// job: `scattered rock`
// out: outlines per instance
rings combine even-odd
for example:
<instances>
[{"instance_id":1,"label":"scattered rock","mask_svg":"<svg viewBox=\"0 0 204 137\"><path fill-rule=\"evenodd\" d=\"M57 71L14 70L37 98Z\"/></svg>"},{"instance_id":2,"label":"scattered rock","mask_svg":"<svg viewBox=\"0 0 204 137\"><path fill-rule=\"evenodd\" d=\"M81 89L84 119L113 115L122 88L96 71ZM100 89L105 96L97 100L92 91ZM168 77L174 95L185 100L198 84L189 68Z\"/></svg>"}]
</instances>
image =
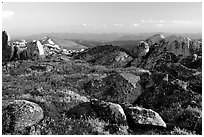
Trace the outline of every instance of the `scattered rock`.
<instances>
[{"instance_id":1,"label":"scattered rock","mask_svg":"<svg viewBox=\"0 0 204 137\"><path fill-rule=\"evenodd\" d=\"M186 125L182 122L183 123L177 122L179 123L175 123L178 121L176 117L180 117L183 113L184 111L187 107L189 105L193 107L199 107L196 109L200 110L202 106L202 102L201 95L198 94L189 90L188 83L182 81L177 79L177 80L170 79L167 81L163 79L160 83L156 83L158 84L150 88L145 90L138 99L139 100L135 103L142 106L145 108L149 108L159 113L161 117L162 117L164 121L172 124L176 124L178 126L182 125L182 124ZM189 127L188 129L192 131L194 130L191 126L191 130ZM193 117L196 115L190 115ZM186 122L188 121L183 120Z\"/></svg>"},{"instance_id":2,"label":"scattered rock","mask_svg":"<svg viewBox=\"0 0 204 137\"><path fill-rule=\"evenodd\" d=\"M202 42L185 37L173 36L165 38L163 35L157 34L141 42L132 50L133 54L128 51L117 46L111 45L98 46L86 49L76 50L66 50L55 44L55 40L46 37L39 41L28 42L24 40L19 42L17 41L10 43L9 36L4 30L2 37L2 54L4 66L2 68L2 95L3 99L2 104L3 130L3 134L41 134L68 133L66 128L73 130L72 124L66 122L77 121L84 123L80 120L101 120L101 122L96 121L93 125L99 126L101 131L107 130L112 134L120 134L120 128L124 126L137 130L143 128L145 133L148 129L158 129L158 132L174 130L174 126L198 134L202 134L202 50ZM109 124L101 127L100 123ZM65 127L67 127L61 132L57 132ZM113 131L107 129L110 127Z\"/></svg>"}]
</instances>

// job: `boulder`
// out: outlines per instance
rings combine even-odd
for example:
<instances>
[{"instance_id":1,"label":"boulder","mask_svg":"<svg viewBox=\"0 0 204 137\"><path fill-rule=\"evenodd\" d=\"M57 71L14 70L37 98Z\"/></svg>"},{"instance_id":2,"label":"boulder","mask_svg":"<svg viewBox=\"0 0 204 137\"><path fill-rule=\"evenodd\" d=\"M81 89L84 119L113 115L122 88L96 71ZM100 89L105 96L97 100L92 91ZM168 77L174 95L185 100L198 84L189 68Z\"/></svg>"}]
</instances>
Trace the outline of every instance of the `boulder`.
<instances>
[{"instance_id":1,"label":"boulder","mask_svg":"<svg viewBox=\"0 0 204 137\"><path fill-rule=\"evenodd\" d=\"M124 112L122 107L119 104L108 102L96 100L91 100L92 106L94 110L98 115L100 118L106 121L109 121L111 123L120 124L118 125L123 124L127 124L127 121L126 116Z\"/></svg>"},{"instance_id":2,"label":"boulder","mask_svg":"<svg viewBox=\"0 0 204 137\"><path fill-rule=\"evenodd\" d=\"M167 51L171 52L177 55L177 56L186 57L191 55L190 50L190 45L191 39L187 37L182 36L178 36L175 35L168 37L165 39L165 45L163 46L166 50Z\"/></svg>"},{"instance_id":3,"label":"boulder","mask_svg":"<svg viewBox=\"0 0 204 137\"><path fill-rule=\"evenodd\" d=\"M162 46L164 43L165 36L161 34L156 34L150 37L146 40L149 45L152 46L157 45Z\"/></svg>"},{"instance_id":4,"label":"boulder","mask_svg":"<svg viewBox=\"0 0 204 137\"><path fill-rule=\"evenodd\" d=\"M126 102L131 104L135 101L136 101L142 92L142 89L140 83L140 76L136 76L130 73L125 73L111 72L107 74L105 74L96 78L94 78L84 85L84 89L86 93L95 98L106 101L116 103L121 103Z\"/></svg>"},{"instance_id":5,"label":"boulder","mask_svg":"<svg viewBox=\"0 0 204 137\"><path fill-rule=\"evenodd\" d=\"M27 127L31 127L32 125L36 124L42 120L44 116L43 111L43 109L37 104L24 100L16 100L12 102L3 110L3 122L2 120L3 126L3 132L8 132L13 134L13 133L15 134L19 132L23 132Z\"/></svg>"},{"instance_id":6,"label":"boulder","mask_svg":"<svg viewBox=\"0 0 204 137\"><path fill-rule=\"evenodd\" d=\"M2 31L2 61L5 62L10 61L12 56L13 56L14 51L14 47L11 45L9 41L10 41L10 39L9 35L6 31Z\"/></svg>"},{"instance_id":7,"label":"boulder","mask_svg":"<svg viewBox=\"0 0 204 137\"><path fill-rule=\"evenodd\" d=\"M105 45L101 46L98 46L88 49L83 52L79 52L72 58L77 59L81 59L91 63L95 65L102 65L116 67L126 67L130 61L132 61L133 58L129 55L128 51L117 46L109 45Z\"/></svg>"},{"instance_id":8,"label":"boulder","mask_svg":"<svg viewBox=\"0 0 204 137\"><path fill-rule=\"evenodd\" d=\"M131 121L131 125L129 125L131 129L132 127L133 129L139 126L148 126L146 127L155 126L162 127L166 128L166 124L163 120L158 113L150 109L146 109L138 106L130 106L122 105L123 108L127 117L129 122Z\"/></svg>"},{"instance_id":9,"label":"boulder","mask_svg":"<svg viewBox=\"0 0 204 137\"><path fill-rule=\"evenodd\" d=\"M135 56L139 58L140 57L142 57L146 55L149 51L149 46L146 42L142 41L140 41L137 46L137 48L136 46L133 50L133 54L135 54Z\"/></svg>"},{"instance_id":10,"label":"boulder","mask_svg":"<svg viewBox=\"0 0 204 137\"><path fill-rule=\"evenodd\" d=\"M89 117L94 118L99 118L105 121L107 121L111 123L112 124L123 125L127 125L126 116L121 106L118 104L113 103L109 102L102 101L95 99L93 99L89 102L82 103L72 108L65 112L68 117L78 118L82 118L81 117L85 118Z\"/></svg>"},{"instance_id":11,"label":"boulder","mask_svg":"<svg viewBox=\"0 0 204 137\"><path fill-rule=\"evenodd\" d=\"M33 40L35 41L26 43L27 49L27 53L28 59L36 60L40 59L44 59L45 58L45 54L44 51L43 46L40 42L40 41Z\"/></svg>"}]
</instances>

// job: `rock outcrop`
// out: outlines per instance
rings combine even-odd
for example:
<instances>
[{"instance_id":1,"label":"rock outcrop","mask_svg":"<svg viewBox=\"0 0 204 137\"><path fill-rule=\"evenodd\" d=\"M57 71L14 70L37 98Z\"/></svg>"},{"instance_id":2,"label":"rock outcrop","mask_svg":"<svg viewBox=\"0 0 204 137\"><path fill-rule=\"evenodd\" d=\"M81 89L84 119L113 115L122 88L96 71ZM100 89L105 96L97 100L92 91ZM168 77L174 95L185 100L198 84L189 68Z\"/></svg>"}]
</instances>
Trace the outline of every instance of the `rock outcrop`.
<instances>
[{"instance_id":1,"label":"rock outcrop","mask_svg":"<svg viewBox=\"0 0 204 137\"><path fill-rule=\"evenodd\" d=\"M44 51L43 46L40 42L40 41L33 40L35 41L31 42L30 42L26 44L27 46L27 53L28 59L38 60L39 59L44 59L45 58L45 54Z\"/></svg>"},{"instance_id":2,"label":"rock outcrop","mask_svg":"<svg viewBox=\"0 0 204 137\"><path fill-rule=\"evenodd\" d=\"M74 54L74 59L81 59L91 63L95 65L102 65L116 67L126 67L131 60L132 62L132 58L127 52L127 51L117 46L109 45L105 45L103 46L99 46L88 49L75 55Z\"/></svg>"},{"instance_id":3,"label":"rock outcrop","mask_svg":"<svg viewBox=\"0 0 204 137\"><path fill-rule=\"evenodd\" d=\"M167 37L165 40L166 45L164 46L165 50L173 53L178 56L185 57L189 56L191 55L190 50L190 45L191 39L186 37L181 36L177 36L173 35L174 36Z\"/></svg>"},{"instance_id":4,"label":"rock outcrop","mask_svg":"<svg viewBox=\"0 0 204 137\"><path fill-rule=\"evenodd\" d=\"M9 35L6 31L2 31L2 61L5 62L10 61L12 56L13 56L13 53L14 49L12 45L11 45L9 41L10 41L10 39Z\"/></svg>"}]
</instances>

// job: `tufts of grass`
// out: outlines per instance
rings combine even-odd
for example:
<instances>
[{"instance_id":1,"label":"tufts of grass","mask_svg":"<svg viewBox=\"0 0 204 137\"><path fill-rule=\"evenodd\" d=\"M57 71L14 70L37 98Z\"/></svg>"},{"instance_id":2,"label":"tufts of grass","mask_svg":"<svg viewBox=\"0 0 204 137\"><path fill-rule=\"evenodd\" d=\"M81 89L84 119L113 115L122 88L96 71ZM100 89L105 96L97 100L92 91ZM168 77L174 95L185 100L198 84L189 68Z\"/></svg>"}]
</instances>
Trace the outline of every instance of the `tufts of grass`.
<instances>
[{"instance_id":1,"label":"tufts of grass","mask_svg":"<svg viewBox=\"0 0 204 137\"><path fill-rule=\"evenodd\" d=\"M49 117L45 117L45 118L37 127L38 131L36 129L36 132L40 132L41 135L109 135L113 134L126 135L128 134L127 129L127 127L121 126L122 127L118 127L118 130L114 132L113 126L108 123L110 122L106 122L102 120L91 118L90 117L86 119L81 118L81 119L68 118L64 115L63 115L61 120L57 121Z\"/></svg>"},{"instance_id":2,"label":"tufts of grass","mask_svg":"<svg viewBox=\"0 0 204 137\"><path fill-rule=\"evenodd\" d=\"M188 130L178 128L174 128L174 130L169 133L172 135L196 135L196 133L191 131L186 131Z\"/></svg>"}]
</instances>

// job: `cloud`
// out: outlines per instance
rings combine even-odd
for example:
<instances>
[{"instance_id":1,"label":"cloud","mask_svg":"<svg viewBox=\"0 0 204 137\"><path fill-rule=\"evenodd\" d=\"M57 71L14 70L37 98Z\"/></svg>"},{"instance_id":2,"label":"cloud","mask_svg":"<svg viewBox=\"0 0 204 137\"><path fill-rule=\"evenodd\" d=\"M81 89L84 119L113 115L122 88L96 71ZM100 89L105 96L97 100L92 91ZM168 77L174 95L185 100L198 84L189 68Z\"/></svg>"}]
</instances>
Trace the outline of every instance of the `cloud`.
<instances>
[{"instance_id":1,"label":"cloud","mask_svg":"<svg viewBox=\"0 0 204 137\"><path fill-rule=\"evenodd\" d=\"M141 22L146 23L154 23L156 21L152 20L141 20Z\"/></svg>"},{"instance_id":2,"label":"cloud","mask_svg":"<svg viewBox=\"0 0 204 137\"><path fill-rule=\"evenodd\" d=\"M5 19L11 19L11 18L14 14L14 12L12 11L5 10L7 11L3 11L2 14L2 18Z\"/></svg>"},{"instance_id":3,"label":"cloud","mask_svg":"<svg viewBox=\"0 0 204 137\"><path fill-rule=\"evenodd\" d=\"M181 20L154 20L150 19L152 20L141 20L142 23L153 23L158 26L163 26L164 24L168 24L179 25L177 24L183 25L193 23L191 21Z\"/></svg>"},{"instance_id":4,"label":"cloud","mask_svg":"<svg viewBox=\"0 0 204 137\"><path fill-rule=\"evenodd\" d=\"M156 26L161 27L163 27L165 25L161 23L157 24L156 25Z\"/></svg>"},{"instance_id":5,"label":"cloud","mask_svg":"<svg viewBox=\"0 0 204 137\"><path fill-rule=\"evenodd\" d=\"M157 21L160 23L164 23L166 21L162 20Z\"/></svg>"},{"instance_id":6,"label":"cloud","mask_svg":"<svg viewBox=\"0 0 204 137\"><path fill-rule=\"evenodd\" d=\"M153 23L155 21L153 20L141 20L142 23Z\"/></svg>"},{"instance_id":7,"label":"cloud","mask_svg":"<svg viewBox=\"0 0 204 137\"><path fill-rule=\"evenodd\" d=\"M121 24L112 24L117 27L121 27L123 25Z\"/></svg>"},{"instance_id":8,"label":"cloud","mask_svg":"<svg viewBox=\"0 0 204 137\"><path fill-rule=\"evenodd\" d=\"M132 25L135 25L133 26L137 27L141 25L136 23Z\"/></svg>"},{"instance_id":9,"label":"cloud","mask_svg":"<svg viewBox=\"0 0 204 137\"><path fill-rule=\"evenodd\" d=\"M101 26L105 27L108 25L104 24Z\"/></svg>"},{"instance_id":10,"label":"cloud","mask_svg":"<svg viewBox=\"0 0 204 137\"><path fill-rule=\"evenodd\" d=\"M190 21L183 21L179 20L181 21L176 20L172 20L171 23L176 24L184 24L182 25L187 24L193 23Z\"/></svg>"}]
</instances>

